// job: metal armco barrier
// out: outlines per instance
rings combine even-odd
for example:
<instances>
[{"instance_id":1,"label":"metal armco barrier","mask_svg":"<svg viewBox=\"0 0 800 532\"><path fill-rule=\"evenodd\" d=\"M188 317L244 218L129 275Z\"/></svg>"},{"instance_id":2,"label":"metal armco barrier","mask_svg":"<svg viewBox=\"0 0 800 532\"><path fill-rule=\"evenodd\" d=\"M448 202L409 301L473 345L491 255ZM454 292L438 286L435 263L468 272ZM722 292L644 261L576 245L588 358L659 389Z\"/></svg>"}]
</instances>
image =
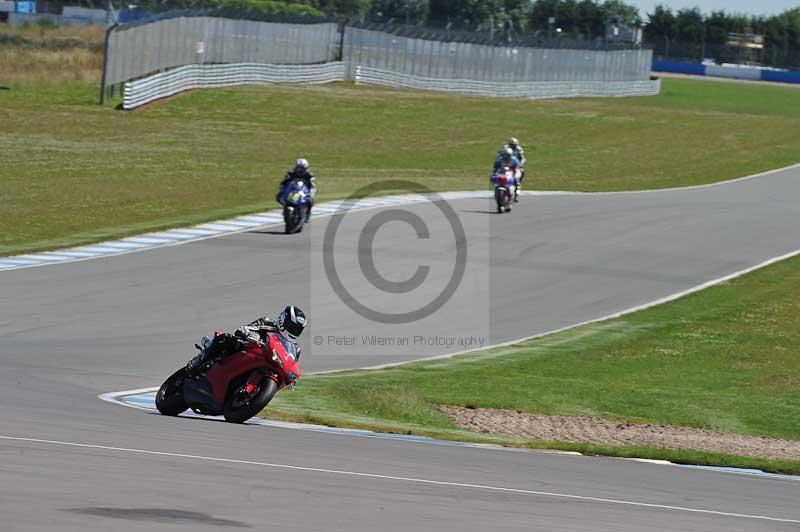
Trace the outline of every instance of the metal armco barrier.
<instances>
[{"instance_id":1,"label":"metal armco barrier","mask_svg":"<svg viewBox=\"0 0 800 532\"><path fill-rule=\"evenodd\" d=\"M654 96L660 92L660 80L634 81L566 81L544 82L493 82L456 79L442 79L421 77L362 66L354 67L356 83L388 86L392 87L442 91L497 97L538 99L573 97L613 97Z\"/></svg>"},{"instance_id":2,"label":"metal armco barrier","mask_svg":"<svg viewBox=\"0 0 800 532\"><path fill-rule=\"evenodd\" d=\"M345 65L339 61L316 65L273 65L252 63L201 65L188 65L142 79L125 83L123 98L123 109L133 109L151 102L189 90L200 88L213 88L249 84L301 83L306 84L320 84L345 80Z\"/></svg>"}]
</instances>

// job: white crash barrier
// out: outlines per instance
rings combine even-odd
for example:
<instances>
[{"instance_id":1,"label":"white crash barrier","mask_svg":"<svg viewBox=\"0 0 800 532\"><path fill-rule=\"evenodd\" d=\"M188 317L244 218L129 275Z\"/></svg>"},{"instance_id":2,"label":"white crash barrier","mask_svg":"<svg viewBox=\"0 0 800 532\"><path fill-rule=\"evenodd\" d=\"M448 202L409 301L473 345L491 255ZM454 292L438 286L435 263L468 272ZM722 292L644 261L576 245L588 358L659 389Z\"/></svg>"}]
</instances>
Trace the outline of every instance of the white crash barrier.
<instances>
[{"instance_id":1,"label":"white crash barrier","mask_svg":"<svg viewBox=\"0 0 800 532\"><path fill-rule=\"evenodd\" d=\"M654 96L660 93L660 80L626 81L605 82L601 81L527 82L489 82L459 79L446 79L426 78L356 65L354 69L354 79L356 83L388 86L392 87L442 91L497 97L538 99L576 97L613 97Z\"/></svg>"},{"instance_id":2,"label":"white crash barrier","mask_svg":"<svg viewBox=\"0 0 800 532\"><path fill-rule=\"evenodd\" d=\"M272 65L252 63L208 65L200 64L184 66L124 84L123 109L131 109L192 89L222 87L246 84L310 83L317 84L344 81L348 70L342 61L312 65ZM489 82L469 80L426 78L356 65L352 70L355 83L387 86L392 87L444 91L494 97L541 99L573 97L621 97L658 95L660 89L660 80L605 82L601 81L545 82Z\"/></svg>"},{"instance_id":3,"label":"white crash barrier","mask_svg":"<svg viewBox=\"0 0 800 532\"><path fill-rule=\"evenodd\" d=\"M193 89L225 87L246 84L320 84L345 80L345 65L339 61L329 63L305 65L276 65L252 63L224 64L198 64L183 66L124 84L123 101L123 109L132 109L160 99Z\"/></svg>"},{"instance_id":4,"label":"white crash barrier","mask_svg":"<svg viewBox=\"0 0 800 532\"><path fill-rule=\"evenodd\" d=\"M761 80L762 73L762 69L745 66L708 64L706 67L706 75L709 76L730 78L752 80Z\"/></svg>"}]
</instances>

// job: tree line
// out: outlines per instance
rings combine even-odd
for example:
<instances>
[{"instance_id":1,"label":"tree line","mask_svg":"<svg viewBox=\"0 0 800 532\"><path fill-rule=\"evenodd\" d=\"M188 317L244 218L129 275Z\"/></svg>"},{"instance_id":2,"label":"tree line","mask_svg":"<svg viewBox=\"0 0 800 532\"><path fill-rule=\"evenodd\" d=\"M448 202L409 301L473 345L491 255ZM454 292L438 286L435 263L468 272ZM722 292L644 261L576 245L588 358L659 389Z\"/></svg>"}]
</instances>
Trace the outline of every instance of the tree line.
<instances>
[{"instance_id":1,"label":"tree line","mask_svg":"<svg viewBox=\"0 0 800 532\"><path fill-rule=\"evenodd\" d=\"M269 0L139 0L138 5L144 9L194 9L229 7L255 10L266 14L327 16L352 20L365 20L395 24L405 24L481 32L553 36L583 40L604 39L610 24L642 28L646 44L653 47L657 56L694 59L709 57L726 60L747 59L780 66L800 66L800 6L772 16L755 16L716 11L705 14L698 8L673 10L662 5L656 6L652 13L640 13L638 8L621 0L304 0L297 2ZM764 35L763 49L756 58L735 56L743 51L725 47L730 33L755 34ZM107 0L77 0L81 3L105 7ZM55 2L64 1L74 6L75 0L50 0Z\"/></svg>"},{"instance_id":2,"label":"tree line","mask_svg":"<svg viewBox=\"0 0 800 532\"><path fill-rule=\"evenodd\" d=\"M491 26L496 30L523 33L552 34L554 27L560 29L558 35L578 39L603 39L610 23L643 28L644 42L653 47L657 55L691 59L711 57L721 61L754 60L771 65L800 67L800 6L772 16L757 16L715 11L705 14L698 8L673 10L660 4L650 13L640 13L638 8L621 0L348 0L307 0L310 5L325 12L350 17L371 17L395 22L484 31ZM726 47L731 33L763 35L763 50L754 57L743 57L744 47Z\"/></svg>"},{"instance_id":3,"label":"tree line","mask_svg":"<svg viewBox=\"0 0 800 532\"><path fill-rule=\"evenodd\" d=\"M725 48L731 33L762 35L764 49L759 58L764 63L784 64L788 66L800 64L800 7L787 10L775 16L752 16L715 11L707 15L702 14L699 9L683 9L675 12L658 5L644 26L645 39L654 46L656 52L669 56L684 56L693 58L720 56L732 61L736 59L735 54L742 55L745 50L744 46L737 49ZM730 57L723 57L727 53Z\"/></svg>"}]
</instances>

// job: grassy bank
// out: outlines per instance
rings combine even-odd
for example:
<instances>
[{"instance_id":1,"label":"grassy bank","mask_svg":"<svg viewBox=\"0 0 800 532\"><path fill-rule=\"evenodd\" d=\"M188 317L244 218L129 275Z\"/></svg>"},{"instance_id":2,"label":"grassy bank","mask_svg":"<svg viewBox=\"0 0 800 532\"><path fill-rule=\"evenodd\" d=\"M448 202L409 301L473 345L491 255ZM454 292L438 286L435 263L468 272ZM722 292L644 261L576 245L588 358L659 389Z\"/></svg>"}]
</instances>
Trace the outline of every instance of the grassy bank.
<instances>
[{"instance_id":1,"label":"grassy bank","mask_svg":"<svg viewBox=\"0 0 800 532\"><path fill-rule=\"evenodd\" d=\"M651 98L562 100L527 102L389 90L349 85L286 87L253 87L199 91L133 113L97 106L97 85L61 78L95 71L79 66L63 68L62 62L37 49L23 51L0 46L0 84L10 88L0 91L0 153L0 198L4 211L0 221L0 256L88 242L272 207L273 188L291 160L301 155L310 159L320 175L320 199L338 198L380 177L402 177L422 180L436 189L472 189L485 187L488 168L499 145L512 133L522 138L530 156L530 185L540 189L617 190L681 186L733 178L800 161L800 100L791 88L732 85L666 79L661 96ZM79 65L99 59L88 49L68 51Z\"/></svg>"},{"instance_id":2,"label":"grassy bank","mask_svg":"<svg viewBox=\"0 0 800 532\"><path fill-rule=\"evenodd\" d=\"M99 83L103 57L103 45L105 30L99 26L66 26L62 27L34 24L25 24L18 26L3 24L0 28L0 86L29 87L47 87L57 92L64 83ZM0 97L0 106L5 105Z\"/></svg>"},{"instance_id":3,"label":"grassy bank","mask_svg":"<svg viewBox=\"0 0 800 532\"><path fill-rule=\"evenodd\" d=\"M362 371L305 377L297 394L281 394L267 411L270 416L329 424L433 435L447 438L480 440L487 437L458 430L435 406L449 405L504 409L543 414L584 415L630 422L704 428L740 434L800 440L800 273L800 258L794 258L722 285L623 318L592 324L523 344L445 360L423 362L380 371ZM683 462L751 467L800 474L800 462L772 461L697 452L549 443L499 438L507 444L570 449L602 454L670 459Z\"/></svg>"}]
</instances>

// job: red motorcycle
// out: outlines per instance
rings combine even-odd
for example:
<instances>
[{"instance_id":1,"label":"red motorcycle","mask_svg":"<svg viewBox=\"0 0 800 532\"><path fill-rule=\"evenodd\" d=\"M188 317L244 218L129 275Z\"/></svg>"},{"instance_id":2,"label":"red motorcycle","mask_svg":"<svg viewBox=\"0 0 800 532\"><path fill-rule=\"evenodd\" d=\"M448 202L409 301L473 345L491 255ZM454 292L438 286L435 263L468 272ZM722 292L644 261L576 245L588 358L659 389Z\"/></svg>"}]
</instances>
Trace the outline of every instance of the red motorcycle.
<instances>
[{"instance_id":1,"label":"red motorcycle","mask_svg":"<svg viewBox=\"0 0 800 532\"><path fill-rule=\"evenodd\" d=\"M492 183L494 186L494 192L498 213L510 212L512 207L512 202L515 192L515 188L517 184L516 172L511 168L507 166L492 175Z\"/></svg>"},{"instance_id":2,"label":"red motorcycle","mask_svg":"<svg viewBox=\"0 0 800 532\"><path fill-rule=\"evenodd\" d=\"M242 350L220 359L209 360L200 367L196 376L190 376L184 367L177 371L162 384L156 395L156 408L164 415L176 416L190 408L198 414L211 415L223 415L227 422L242 423L262 411L278 391L286 387L293 387L301 373L297 361L298 355L296 345L275 333L269 333L267 342L250 340Z\"/></svg>"}]
</instances>

